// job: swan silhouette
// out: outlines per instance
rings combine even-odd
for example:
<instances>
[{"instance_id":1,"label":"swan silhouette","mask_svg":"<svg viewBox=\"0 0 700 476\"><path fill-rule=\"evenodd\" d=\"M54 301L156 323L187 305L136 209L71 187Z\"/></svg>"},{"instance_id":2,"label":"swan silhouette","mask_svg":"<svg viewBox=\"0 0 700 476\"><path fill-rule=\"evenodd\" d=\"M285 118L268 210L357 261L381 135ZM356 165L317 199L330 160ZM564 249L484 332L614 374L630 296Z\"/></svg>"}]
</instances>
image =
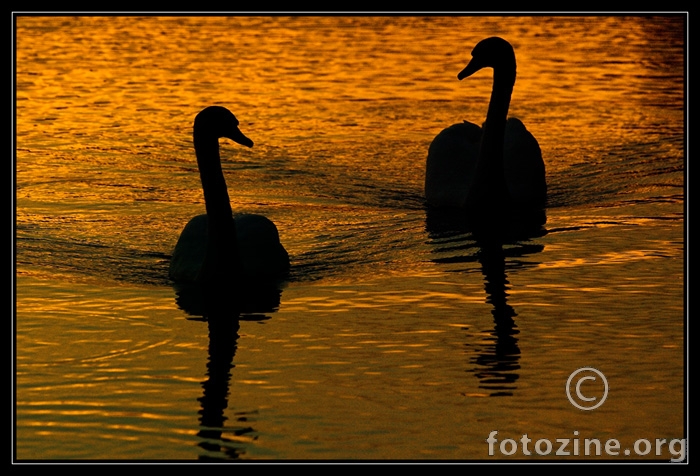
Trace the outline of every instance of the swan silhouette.
<instances>
[{"instance_id":1,"label":"swan silhouette","mask_svg":"<svg viewBox=\"0 0 700 476\"><path fill-rule=\"evenodd\" d=\"M425 196L429 205L435 207L457 207L488 214L515 208L544 208L547 192L544 164L538 142L519 119L507 117L516 75L516 64L514 50L510 43L499 37L490 37L479 42L472 51L472 58L468 64L458 75L459 80L470 76L485 67L493 67L493 86L486 119L482 127L466 121L450 126L439 133L430 145L426 164L425 187Z\"/></svg>"},{"instance_id":2,"label":"swan silhouette","mask_svg":"<svg viewBox=\"0 0 700 476\"><path fill-rule=\"evenodd\" d=\"M205 200L206 214L196 216L189 221L183 230L175 246L169 266L169 277L177 283L223 283L235 280L280 278L289 270L289 255L280 242L278 231L274 223L262 215L250 214L233 215L226 184L221 165L218 139L227 138L246 147L253 147L253 142L238 129L239 122L229 110L221 106L209 106L199 112L194 121L193 132L194 146Z\"/></svg>"}]
</instances>

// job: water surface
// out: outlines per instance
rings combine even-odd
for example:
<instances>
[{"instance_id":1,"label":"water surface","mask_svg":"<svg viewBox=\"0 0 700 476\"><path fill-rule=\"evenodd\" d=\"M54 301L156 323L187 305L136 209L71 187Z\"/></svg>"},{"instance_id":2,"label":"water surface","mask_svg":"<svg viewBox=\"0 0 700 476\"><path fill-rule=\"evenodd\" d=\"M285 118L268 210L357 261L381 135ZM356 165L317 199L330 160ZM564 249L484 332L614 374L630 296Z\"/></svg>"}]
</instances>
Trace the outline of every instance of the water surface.
<instances>
[{"instance_id":1,"label":"water surface","mask_svg":"<svg viewBox=\"0 0 700 476\"><path fill-rule=\"evenodd\" d=\"M16 19L16 172L15 455L18 460L503 460L503 454L488 455L487 436L496 429L499 439L581 438L618 439L626 449L639 439L682 438L686 435L684 396L685 17L650 17L366 17L161 17L21 16ZM522 119L539 141L546 162L549 191L546 225L536 232L502 244L483 242L461 223L427 212L422 194L425 160L430 141L442 128L463 120L484 121L492 79L486 70L461 82L456 79L478 40L494 34L508 38L515 48L519 71L509 113ZM255 145L252 150L221 140L223 164L234 212L265 213L277 226L292 263L291 277L281 290L269 292L243 313L232 310L228 324L203 322L167 279L168 258L185 222L205 209L190 135L195 114L212 103L229 107ZM611 390L605 404L593 412L579 411L566 399L565 380L579 367L595 367L606 375ZM642 458L669 461L668 450ZM592 458L632 461L635 454ZM531 460L574 458L532 454Z\"/></svg>"}]
</instances>

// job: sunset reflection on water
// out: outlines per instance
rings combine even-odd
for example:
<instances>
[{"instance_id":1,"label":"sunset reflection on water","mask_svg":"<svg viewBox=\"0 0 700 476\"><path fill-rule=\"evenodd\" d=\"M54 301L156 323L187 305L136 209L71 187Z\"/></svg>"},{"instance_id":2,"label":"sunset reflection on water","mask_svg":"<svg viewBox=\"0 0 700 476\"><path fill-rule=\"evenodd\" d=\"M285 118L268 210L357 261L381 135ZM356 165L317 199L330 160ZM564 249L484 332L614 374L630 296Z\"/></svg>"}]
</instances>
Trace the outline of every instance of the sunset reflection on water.
<instances>
[{"instance_id":1,"label":"sunset reflection on water","mask_svg":"<svg viewBox=\"0 0 700 476\"><path fill-rule=\"evenodd\" d=\"M375 459L489 460L485 439L493 429L515 438L525 433L552 439L578 431L583 436L615 437L630 442L643 437L681 438L684 433L685 18L681 16L35 16L16 17L16 222L16 455L20 460ZM459 82L457 76L478 40L496 34L512 41L519 66L509 114L521 118L538 139L546 163L549 194L546 225L538 235L492 248L458 225L435 226L427 215L422 196L428 144L443 127L465 120L483 122L492 85L491 69ZM197 112L211 103L230 107L255 145L251 150L222 139L221 154L233 210L265 214L276 223L293 265L275 312L242 313L238 327L211 329L188 313L167 278L168 259L181 228L205 207L192 145L192 122ZM563 384L574 369L585 366L600 367L611 383L610 399L597 412L579 412L567 402Z\"/></svg>"}]
</instances>

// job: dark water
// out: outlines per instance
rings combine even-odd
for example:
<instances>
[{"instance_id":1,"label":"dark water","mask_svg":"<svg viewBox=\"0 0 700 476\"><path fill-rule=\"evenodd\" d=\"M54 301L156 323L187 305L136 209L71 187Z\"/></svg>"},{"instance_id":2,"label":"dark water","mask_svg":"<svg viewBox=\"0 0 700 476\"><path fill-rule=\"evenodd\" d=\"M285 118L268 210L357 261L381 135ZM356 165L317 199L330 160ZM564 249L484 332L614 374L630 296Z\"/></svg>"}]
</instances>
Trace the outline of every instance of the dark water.
<instances>
[{"instance_id":1,"label":"dark water","mask_svg":"<svg viewBox=\"0 0 700 476\"><path fill-rule=\"evenodd\" d=\"M537 439L588 438L620 440L620 456L587 457L596 460L671 459L667 442L685 437L685 217L685 17L23 17L16 24L16 169L15 455L18 460L242 460L347 459L494 460L519 458L572 460L575 456L539 455L532 449ZM465 119L480 122L485 115L492 78L486 72L460 82L455 78L478 39L501 35L515 46L519 73L509 113L521 118L538 139L545 158L550 195L543 229L500 246L480 240L460 224L426 212L422 194L425 160L430 141L442 128ZM292 261L291 277L281 291L259 291L257 304L220 329L196 319L186 295L178 295L167 278L168 259L182 226L204 208L191 139L193 115L206 105L223 104L234 112L256 147L249 150L222 140L223 165L234 211L264 213L275 222ZM610 387L605 404L593 411L579 411L566 398L566 380L581 366L603 371ZM530 435L532 456L491 454L486 439L494 429L500 441ZM635 441L666 439L663 449L638 456Z\"/></svg>"}]
</instances>

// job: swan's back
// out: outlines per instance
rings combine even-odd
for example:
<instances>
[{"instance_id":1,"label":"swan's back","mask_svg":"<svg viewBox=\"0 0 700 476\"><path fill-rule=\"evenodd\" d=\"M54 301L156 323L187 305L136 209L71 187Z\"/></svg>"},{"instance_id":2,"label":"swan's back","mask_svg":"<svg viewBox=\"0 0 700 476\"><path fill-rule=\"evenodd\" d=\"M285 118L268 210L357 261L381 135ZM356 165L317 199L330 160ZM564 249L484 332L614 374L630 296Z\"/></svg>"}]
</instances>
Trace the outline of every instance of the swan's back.
<instances>
[{"instance_id":1,"label":"swan's back","mask_svg":"<svg viewBox=\"0 0 700 476\"><path fill-rule=\"evenodd\" d=\"M231 246L237 248L240 256L241 266L240 274L243 278L260 279L279 278L289 271L290 265L289 257L287 252L280 242L278 231L274 223L264 216L255 214L243 214L234 216L236 228L236 243ZM208 217L205 213L191 219L184 228L175 247L170 263L169 276L173 281L181 283L194 283L198 277L206 256L208 239Z\"/></svg>"},{"instance_id":2,"label":"swan's back","mask_svg":"<svg viewBox=\"0 0 700 476\"><path fill-rule=\"evenodd\" d=\"M425 194L427 202L433 207L461 207L465 205L479 151L482 128L477 125L466 121L446 128L437 135L429 147L425 179ZM518 118L509 117L506 124L503 153L505 182L512 201L518 206L541 207L545 204L547 190L545 174L545 167L538 142Z\"/></svg>"}]
</instances>

